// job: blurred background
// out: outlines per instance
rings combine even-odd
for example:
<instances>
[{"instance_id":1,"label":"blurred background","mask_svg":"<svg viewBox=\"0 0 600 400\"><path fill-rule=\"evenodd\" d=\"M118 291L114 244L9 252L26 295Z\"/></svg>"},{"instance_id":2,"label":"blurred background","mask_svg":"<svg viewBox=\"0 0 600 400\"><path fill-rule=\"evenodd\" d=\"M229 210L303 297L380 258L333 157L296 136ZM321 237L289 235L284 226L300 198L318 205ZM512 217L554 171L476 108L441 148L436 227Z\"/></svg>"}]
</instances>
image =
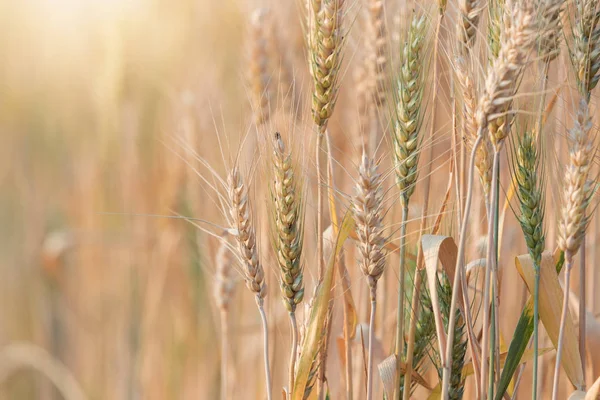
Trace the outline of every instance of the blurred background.
<instances>
[{"instance_id":1,"label":"blurred background","mask_svg":"<svg viewBox=\"0 0 600 400\"><path fill-rule=\"evenodd\" d=\"M212 147L214 135L212 116L218 116L219 126L238 127L246 96L240 71L241 39L247 4L235 1L163 0L30 0L0 3L0 273L0 399L60 399L45 375L54 374L76 396L78 384L89 399L212 398L218 389L217 346L206 346L215 326L210 310L213 292L206 289L202 270L204 246L195 246L196 230L185 222L162 218L134 217L131 213L171 215L182 207L185 167L172 138L183 130L201 140L202 146ZM64 377L71 373L77 383ZM219 118L226 109L226 121Z\"/></svg>"}]
</instances>

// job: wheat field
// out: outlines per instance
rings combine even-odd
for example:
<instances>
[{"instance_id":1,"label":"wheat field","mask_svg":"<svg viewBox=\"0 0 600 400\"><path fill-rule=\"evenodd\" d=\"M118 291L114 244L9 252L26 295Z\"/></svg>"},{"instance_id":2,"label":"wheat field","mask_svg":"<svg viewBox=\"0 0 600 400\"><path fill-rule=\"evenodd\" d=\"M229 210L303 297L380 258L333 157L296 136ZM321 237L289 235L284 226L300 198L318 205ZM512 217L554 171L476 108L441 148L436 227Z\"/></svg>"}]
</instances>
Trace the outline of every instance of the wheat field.
<instances>
[{"instance_id":1,"label":"wheat field","mask_svg":"<svg viewBox=\"0 0 600 400\"><path fill-rule=\"evenodd\" d=\"M600 274L598 270L600 222L597 217L600 50L600 3L593 0L228 0L32 0L0 4L0 399L350 399L600 399Z\"/></svg>"}]
</instances>

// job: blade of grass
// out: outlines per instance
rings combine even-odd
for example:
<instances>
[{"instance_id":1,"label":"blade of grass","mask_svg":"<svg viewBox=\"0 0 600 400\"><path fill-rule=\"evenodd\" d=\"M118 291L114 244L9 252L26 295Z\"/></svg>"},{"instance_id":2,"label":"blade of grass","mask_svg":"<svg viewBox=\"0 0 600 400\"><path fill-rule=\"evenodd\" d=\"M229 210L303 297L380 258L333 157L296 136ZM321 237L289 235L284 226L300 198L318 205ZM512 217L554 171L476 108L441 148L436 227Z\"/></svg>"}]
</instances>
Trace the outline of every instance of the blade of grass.
<instances>
[{"instance_id":1,"label":"blade of grass","mask_svg":"<svg viewBox=\"0 0 600 400\"><path fill-rule=\"evenodd\" d=\"M334 280L334 272L335 262L349 233L354 227L354 221L350 212L347 212L343 220L341 229L337 237L336 244L325 269L324 277L317 289L314 305L310 314L310 321L302 347L302 352L298 364L292 396L292 400L303 400L304 391L308 382L311 366L319 350L319 344L328 315L329 303Z\"/></svg>"}]
</instances>

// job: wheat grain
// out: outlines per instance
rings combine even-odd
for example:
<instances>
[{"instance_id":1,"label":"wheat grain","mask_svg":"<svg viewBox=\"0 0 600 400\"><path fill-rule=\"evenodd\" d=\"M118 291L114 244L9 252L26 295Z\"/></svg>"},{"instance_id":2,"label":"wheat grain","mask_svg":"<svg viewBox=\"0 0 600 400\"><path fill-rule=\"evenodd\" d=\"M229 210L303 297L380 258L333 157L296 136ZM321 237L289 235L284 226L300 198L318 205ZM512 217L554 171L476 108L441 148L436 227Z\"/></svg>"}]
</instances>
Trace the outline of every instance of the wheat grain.
<instances>
[{"instance_id":1,"label":"wheat grain","mask_svg":"<svg viewBox=\"0 0 600 400\"><path fill-rule=\"evenodd\" d=\"M462 23L457 24L457 30L456 34L459 44L459 54L465 56L468 50L472 47L475 40L480 17L481 9L482 7L479 0L458 0L459 17Z\"/></svg>"}]
</instances>

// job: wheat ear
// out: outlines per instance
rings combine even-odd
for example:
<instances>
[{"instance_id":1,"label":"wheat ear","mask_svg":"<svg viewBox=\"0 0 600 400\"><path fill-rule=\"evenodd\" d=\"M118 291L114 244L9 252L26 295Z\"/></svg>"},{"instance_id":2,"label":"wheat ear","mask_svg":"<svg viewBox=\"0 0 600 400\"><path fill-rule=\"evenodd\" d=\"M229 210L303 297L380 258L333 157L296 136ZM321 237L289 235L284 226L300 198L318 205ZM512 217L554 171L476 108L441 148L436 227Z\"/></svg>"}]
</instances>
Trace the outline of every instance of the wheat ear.
<instances>
[{"instance_id":1,"label":"wheat ear","mask_svg":"<svg viewBox=\"0 0 600 400\"><path fill-rule=\"evenodd\" d=\"M400 202L402 206L402 219L400 233L399 287L397 306L397 321L395 343L395 350L398 380L400 377L400 365L404 349L404 316L406 233L410 197L414 191L417 178L417 171L421 140L420 136L423 108L424 75L422 71L425 36L427 25L425 17L414 14L402 50L402 64L397 82L397 100L392 137L394 148L394 160L397 185L400 191ZM396 400L400 397L399 380L396 386Z\"/></svg>"},{"instance_id":2,"label":"wheat ear","mask_svg":"<svg viewBox=\"0 0 600 400\"><path fill-rule=\"evenodd\" d=\"M229 202L232 228L235 232L235 236L238 246L238 256L241 261L243 266L244 277L247 286L254 295L260 314L263 328L264 340L264 356L267 394L269 400L271 400L271 382L268 346L268 329L266 317L263 306L264 302L264 297L267 295L264 271L259 259L254 226L252 219L247 189L242 180L241 175L237 167L234 167L230 173L228 179L228 186Z\"/></svg>"},{"instance_id":3,"label":"wheat ear","mask_svg":"<svg viewBox=\"0 0 600 400\"><path fill-rule=\"evenodd\" d=\"M468 51L472 48L475 40L482 7L480 0L459 0L458 3L459 16L461 23L457 25L457 30L456 34L459 44L459 54L462 56L466 56Z\"/></svg>"},{"instance_id":4,"label":"wheat ear","mask_svg":"<svg viewBox=\"0 0 600 400\"><path fill-rule=\"evenodd\" d=\"M338 82L342 59L342 50L344 39L343 21L344 13L344 0L308 0L309 11L308 16L308 48L309 67L313 80L312 115L318 129L315 147L315 163L317 174L318 187L317 192L317 243L318 277L320 282L324 275L323 245L324 223L324 212L323 201L325 189L325 185L321 185L322 178L321 155L321 149L324 137L327 133L327 125L336 104L339 86ZM321 352L318 395L320 400L324 399L325 389L326 352ZM327 152L328 160L332 156Z\"/></svg>"},{"instance_id":5,"label":"wheat ear","mask_svg":"<svg viewBox=\"0 0 600 400\"><path fill-rule=\"evenodd\" d=\"M455 66L456 77L462 91L463 109L463 137L466 139L467 147L471 151L477 136L477 125L476 114L477 108L476 89L472 78L472 74L467 66L465 58L459 57L456 61ZM489 194L491 186L491 180L493 147L487 135L482 138L482 143L477 149L475 163L484 192L485 198L489 198ZM486 199L486 207L489 208L489 206Z\"/></svg>"},{"instance_id":6,"label":"wheat ear","mask_svg":"<svg viewBox=\"0 0 600 400\"><path fill-rule=\"evenodd\" d=\"M589 103L591 96L591 92L596 86L600 77L600 7L597 2L584 0L575 1L576 13L575 26L573 30L573 41L571 55L571 60L574 67L577 84L581 96ZM580 269L580 302L579 325L579 345L584 377L586 372L586 344L585 340L586 312L585 286L586 276L586 240L584 235L581 240L581 250L579 259Z\"/></svg>"},{"instance_id":7,"label":"wheat ear","mask_svg":"<svg viewBox=\"0 0 600 400\"><path fill-rule=\"evenodd\" d=\"M575 26L573 30L573 47L571 55L571 59L576 71L576 77L579 90L588 103L590 99L590 93L596 86L600 78L600 7L597 1L593 0L579 0L575 1L576 9L576 19Z\"/></svg>"},{"instance_id":8,"label":"wheat ear","mask_svg":"<svg viewBox=\"0 0 600 400\"><path fill-rule=\"evenodd\" d=\"M362 161L359 170L359 176L355 195L353 199L353 211L356 224L356 231L358 238L359 266L366 279L370 289L371 311L370 321L367 390L367 399L372 400L373 382L373 352L374 326L376 307L376 294L378 281L383 273L385 265L384 239L382 222L383 216L383 200L382 177L377 171L377 164L363 153Z\"/></svg>"},{"instance_id":9,"label":"wheat ear","mask_svg":"<svg viewBox=\"0 0 600 400\"><path fill-rule=\"evenodd\" d=\"M404 375L404 379L403 388L411 388L412 377L416 327L422 277L421 273L415 272L413 282L413 292L410 309L408 332L408 338L406 346L406 369ZM440 33L444 19L446 2L438 2L439 8L439 12L434 35L433 56L433 69L431 91L431 110L429 124L429 138L433 144L436 126L436 118L439 77L439 61L438 57L441 39ZM418 248L421 248L422 240L423 235L427 229L427 219L429 211L431 172L434 155L434 147L432 143L429 147L428 152L425 156L425 163L423 171L424 177L422 185L423 189L423 198L421 219L419 231ZM423 270L423 252L418 250L417 261L417 269ZM403 400L409 400L410 396L410 390L404 390L403 395Z\"/></svg>"},{"instance_id":10,"label":"wheat ear","mask_svg":"<svg viewBox=\"0 0 600 400\"><path fill-rule=\"evenodd\" d=\"M493 303L494 319L492 323L492 331L494 335L498 322L498 314L497 269L496 263L497 255L496 216L498 212L499 153L510 130L510 119L507 113L511 106L513 97L517 89L521 74L527 62L529 51L535 42L537 26L536 12L533 1L524 1L520 2L508 1L506 7L512 14L505 15L503 29L501 33L501 47L487 77L485 91L479 102L477 119L479 130L486 124L488 128L490 140L494 147L494 156L492 166L492 180L490 196L491 211L488 216L488 243L486 261L486 273L484 287L484 309L480 393L482 397L485 393L487 374L487 362L489 326L489 310L487 306L490 294L490 277L494 274L493 285L494 299ZM499 350L495 347L492 357L497 358ZM493 378L488 388L493 391Z\"/></svg>"},{"instance_id":11,"label":"wheat ear","mask_svg":"<svg viewBox=\"0 0 600 400\"><path fill-rule=\"evenodd\" d=\"M274 178L271 189L271 194L273 206L274 227L275 231L273 241L280 274L280 285L284 304L289 314L292 337L291 356L289 370L289 388L292 389L294 384L294 369L297 350L297 344L298 334L295 313L297 305L303 300L304 292L303 267L301 261L303 238L304 210L299 189L298 180L296 176L291 153L286 152L285 146L280 134L276 132L274 140L274 148L272 160L274 174Z\"/></svg>"},{"instance_id":12,"label":"wheat ear","mask_svg":"<svg viewBox=\"0 0 600 400\"><path fill-rule=\"evenodd\" d=\"M592 123L589 113L588 105L585 101L581 100L575 124L568 137L570 142L569 155L569 162L565 174L565 184L562 214L559 227L559 238L558 245L565 255L566 270L565 274L564 297L558 343L553 388L553 399L557 398L560 364L562 353L562 344L564 340L564 330L568 306L570 275L572 268L573 258L577 253L581 245L590 217L588 209L594 190L593 184L589 180L590 171L595 153L595 137L592 133Z\"/></svg>"},{"instance_id":13,"label":"wheat ear","mask_svg":"<svg viewBox=\"0 0 600 400\"><path fill-rule=\"evenodd\" d=\"M514 157L514 180L516 184L519 207L517 218L521 226L527 247L535 268L534 297L533 324L534 329L533 336L533 346L534 350L533 369L532 398L537 400L538 351L539 289L541 259L545 244L544 222L545 204L543 171L541 167L541 161L538 144L535 139L537 135L527 130L519 141Z\"/></svg>"}]
</instances>

